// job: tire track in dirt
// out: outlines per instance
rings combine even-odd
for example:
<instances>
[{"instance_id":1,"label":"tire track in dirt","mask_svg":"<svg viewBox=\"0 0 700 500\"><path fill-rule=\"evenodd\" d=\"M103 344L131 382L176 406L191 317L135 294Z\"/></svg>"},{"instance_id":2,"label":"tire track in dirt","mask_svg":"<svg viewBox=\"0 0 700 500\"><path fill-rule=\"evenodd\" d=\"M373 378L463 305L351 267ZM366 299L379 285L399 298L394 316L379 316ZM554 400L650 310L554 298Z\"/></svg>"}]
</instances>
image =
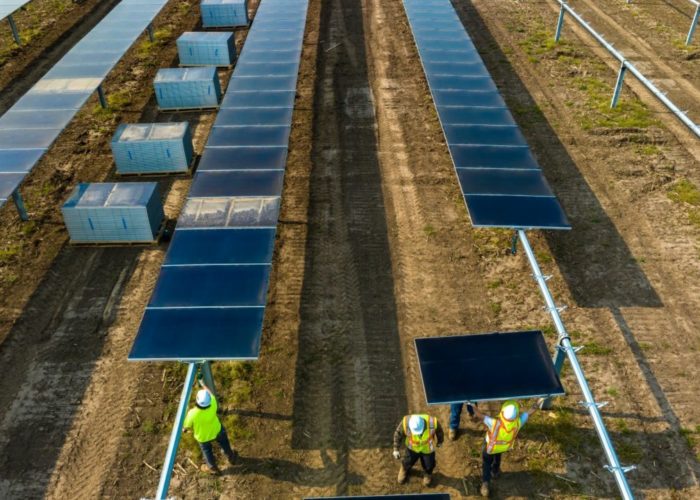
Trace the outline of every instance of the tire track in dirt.
<instances>
[{"instance_id":1,"label":"tire track in dirt","mask_svg":"<svg viewBox=\"0 0 700 500\"><path fill-rule=\"evenodd\" d=\"M384 484L381 472L382 451L391 435L396 417L406 409L403 385L392 272L377 153L373 96L369 87L361 4L352 0L327 0L322 6L317 85L315 91L315 117L319 118L314 133L313 163L311 177L305 271L301 299L301 318L293 416L292 447L298 449L320 449L322 457L328 456L327 450L335 450L335 465L326 467L323 481L335 485L333 494L345 494L353 485L352 469L367 472L363 486L367 491L380 491ZM310 482L302 473L298 480L302 484Z\"/></svg>"}]
</instances>

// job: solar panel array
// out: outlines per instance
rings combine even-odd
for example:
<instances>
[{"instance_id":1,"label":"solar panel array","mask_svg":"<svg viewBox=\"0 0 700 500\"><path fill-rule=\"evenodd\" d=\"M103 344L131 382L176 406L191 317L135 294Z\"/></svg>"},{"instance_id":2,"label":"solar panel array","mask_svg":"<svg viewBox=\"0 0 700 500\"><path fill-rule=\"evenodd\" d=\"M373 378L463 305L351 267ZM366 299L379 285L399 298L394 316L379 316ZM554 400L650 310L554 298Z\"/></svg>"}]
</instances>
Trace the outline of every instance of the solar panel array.
<instances>
[{"instance_id":1,"label":"solar panel array","mask_svg":"<svg viewBox=\"0 0 700 500\"><path fill-rule=\"evenodd\" d=\"M0 118L0 207L4 204L79 110L125 53L149 25L168 0L123 0L86 36L71 49L60 61Z\"/></svg>"},{"instance_id":2,"label":"solar panel array","mask_svg":"<svg viewBox=\"0 0 700 500\"><path fill-rule=\"evenodd\" d=\"M129 356L130 360L179 360L256 359L258 355L281 196L308 2L304 0L264 0L259 7L206 146L162 269Z\"/></svg>"},{"instance_id":3,"label":"solar panel array","mask_svg":"<svg viewBox=\"0 0 700 500\"><path fill-rule=\"evenodd\" d=\"M22 7L31 0L0 0L0 20L4 19L9 16L14 12Z\"/></svg>"},{"instance_id":4,"label":"solar panel array","mask_svg":"<svg viewBox=\"0 0 700 500\"><path fill-rule=\"evenodd\" d=\"M404 5L443 130L473 225L477 227L496 227L534 229L571 229L566 216L544 177L540 168L476 49L449 0L404 0Z\"/></svg>"}]
</instances>

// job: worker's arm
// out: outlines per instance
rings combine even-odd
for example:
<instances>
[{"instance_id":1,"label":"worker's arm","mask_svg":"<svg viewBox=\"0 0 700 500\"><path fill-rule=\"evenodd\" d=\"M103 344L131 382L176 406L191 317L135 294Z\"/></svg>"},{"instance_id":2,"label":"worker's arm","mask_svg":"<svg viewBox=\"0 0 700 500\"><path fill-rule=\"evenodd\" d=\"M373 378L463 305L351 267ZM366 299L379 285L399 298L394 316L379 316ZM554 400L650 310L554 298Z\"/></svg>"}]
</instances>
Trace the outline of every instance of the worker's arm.
<instances>
[{"instance_id":1,"label":"worker's arm","mask_svg":"<svg viewBox=\"0 0 700 500\"><path fill-rule=\"evenodd\" d=\"M199 379L198 384L199 382L200 387L208 392L213 396L214 394L212 390L206 385L202 379Z\"/></svg>"},{"instance_id":2,"label":"worker's arm","mask_svg":"<svg viewBox=\"0 0 700 500\"><path fill-rule=\"evenodd\" d=\"M436 427L435 431L437 440L437 446L441 446L444 440L444 432L441 425L439 423L436 418Z\"/></svg>"},{"instance_id":3,"label":"worker's arm","mask_svg":"<svg viewBox=\"0 0 700 500\"><path fill-rule=\"evenodd\" d=\"M479 420L483 421L484 417L488 416L481 412L479 408L476 404L473 404L472 407L475 415Z\"/></svg>"},{"instance_id":4,"label":"worker's arm","mask_svg":"<svg viewBox=\"0 0 700 500\"><path fill-rule=\"evenodd\" d=\"M394 433L393 438L393 450L398 451L401 447L406 437L403 427L403 420L399 422L399 423Z\"/></svg>"},{"instance_id":5,"label":"worker's arm","mask_svg":"<svg viewBox=\"0 0 700 500\"><path fill-rule=\"evenodd\" d=\"M544 398L539 398L533 405L526 413L528 414L528 417L538 411L541 407L544 401Z\"/></svg>"}]
</instances>

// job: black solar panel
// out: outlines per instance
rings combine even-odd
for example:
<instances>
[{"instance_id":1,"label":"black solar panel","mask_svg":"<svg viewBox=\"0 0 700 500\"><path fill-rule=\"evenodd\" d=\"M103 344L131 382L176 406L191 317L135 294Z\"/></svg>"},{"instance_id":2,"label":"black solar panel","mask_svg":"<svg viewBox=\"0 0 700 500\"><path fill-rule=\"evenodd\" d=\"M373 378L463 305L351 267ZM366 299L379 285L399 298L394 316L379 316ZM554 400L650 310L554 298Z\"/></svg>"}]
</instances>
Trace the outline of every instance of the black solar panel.
<instances>
[{"instance_id":1,"label":"black solar panel","mask_svg":"<svg viewBox=\"0 0 700 500\"><path fill-rule=\"evenodd\" d=\"M428 404L445 404L468 401L482 401L526 398L565 394L540 330L523 332L495 333L416 339L415 343L424 387Z\"/></svg>"},{"instance_id":2,"label":"black solar panel","mask_svg":"<svg viewBox=\"0 0 700 500\"><path fill-rule=\"evenodd\" d=\"M571 229L559 203L549 187L521 132L512 117L478 53L449 0L404 0L404 5L436 108L438 113L473 225L479 227Z\"/></svg>"}]
</instances>

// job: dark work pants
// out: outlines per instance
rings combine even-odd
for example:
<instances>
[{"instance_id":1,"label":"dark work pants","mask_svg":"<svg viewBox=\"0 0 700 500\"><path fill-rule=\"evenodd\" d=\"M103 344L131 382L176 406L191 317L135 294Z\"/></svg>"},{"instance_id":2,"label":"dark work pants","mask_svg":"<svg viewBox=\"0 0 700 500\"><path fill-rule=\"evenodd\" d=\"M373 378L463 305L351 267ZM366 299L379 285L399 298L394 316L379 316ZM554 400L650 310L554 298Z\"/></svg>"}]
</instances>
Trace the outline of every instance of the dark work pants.
<instances>
[{"instance_id":1,"label":"dark work pants","mask_svg":"<svg viewBox=\"0 0 700 500\"><path fill-rule=\"evenodd\" d=\"M500 471L501 459L502 453L494 454L493 455L486 453L485 447L482 451L482 482L489 482L491 478L492 473L497 473Z\"/></svg>"},{"instance_id":2,"label":"dark work pants","mask_svg":"<svg viewBox=\"0 0 700 500\"><path fill-rule=\"evenodd\" d=\"M204 457L206 464L213 468L216 468L216 460L213 451L213 442L216 441L221 447L223 451L230 460L235 456L232 450L225 430L222 424L220 432L214 440L202 443L198 443Z\"/></svg>"},{"instance_id":3,"label":"dark work pants","mask_svg":"<svg viewBox=\"0 0 700 500\"><path fill-rule=\"evenodd\" d=\"M402 465L404 469L407 473L420 458L422 468L429 474L431 474L436 465L435 452L427 454L417 453L411 450L407 449L403 458Z\"/></svg>"},{"instance_id":4,"label":"dark work pants","mask_svg":"<svg viewBox=\"0 0 700 500\"><path fill-rule=\"evenodd\" d=\"M450 415L449 428L452 429L457 430L459 427L460 420L462 409L465 403L455 403L450 405ZM466 404L467 410L470 416L474 416L474 412L473 408L470 404Z\"/></svg>"}]
</instances>

